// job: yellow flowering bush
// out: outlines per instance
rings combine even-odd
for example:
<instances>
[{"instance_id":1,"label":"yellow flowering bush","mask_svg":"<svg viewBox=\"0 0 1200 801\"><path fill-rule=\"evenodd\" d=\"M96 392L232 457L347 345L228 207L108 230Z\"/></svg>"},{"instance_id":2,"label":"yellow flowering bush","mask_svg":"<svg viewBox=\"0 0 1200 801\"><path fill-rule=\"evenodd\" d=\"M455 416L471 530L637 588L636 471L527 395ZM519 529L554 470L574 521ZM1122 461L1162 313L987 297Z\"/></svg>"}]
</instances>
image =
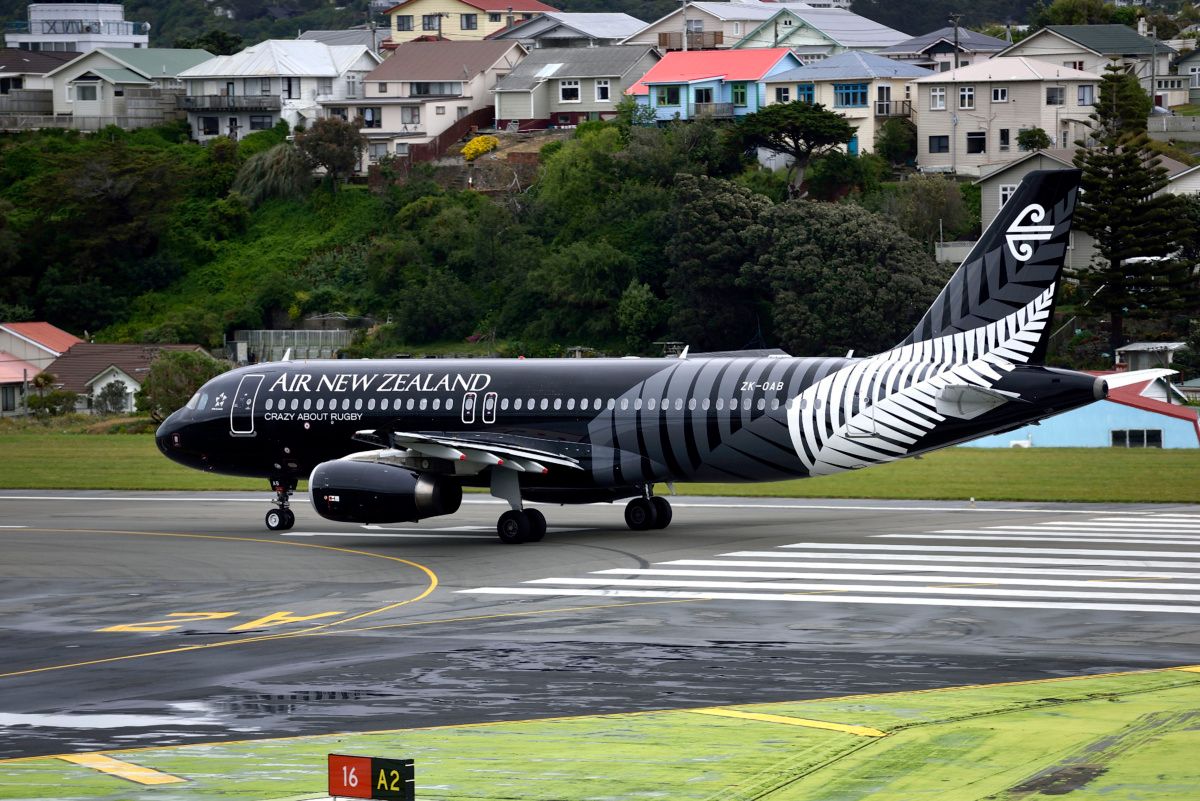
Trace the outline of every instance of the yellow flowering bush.
<instances>
[{"instance_id":1,"label":"yellow flowering bush","mask_svg":"<svg viewBox=\"0 0 1200 801\"><path fill-rule=\"evenodd\" d=\"M499 141L497 137L490 135L481 135L473 139L464 146L462 151L462 155L466 161L472 161L482 155L495 149L499 145Z\"/></svg>"}]
</instances>

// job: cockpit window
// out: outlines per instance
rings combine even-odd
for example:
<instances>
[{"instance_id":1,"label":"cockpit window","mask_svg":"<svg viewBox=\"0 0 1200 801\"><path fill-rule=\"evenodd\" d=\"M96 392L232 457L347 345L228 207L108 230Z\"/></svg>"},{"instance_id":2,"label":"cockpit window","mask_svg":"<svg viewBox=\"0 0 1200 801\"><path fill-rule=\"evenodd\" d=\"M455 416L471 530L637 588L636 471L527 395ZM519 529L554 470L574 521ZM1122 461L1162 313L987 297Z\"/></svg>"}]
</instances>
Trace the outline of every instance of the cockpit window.
<instances>
[{"instance_id":1,"label":"cockpit window","mask_svg":"<svg viewBox=\"0 0 1200 801\"><path fill-rule=\"evenodd\" d=\"M198 390L189 400L184 407L190 410L196 410L200 397L200 393Z\"/></svg>"},{"instance_id":2,"label":"cockpit window","mask_svg":"<svg viewBox=\"0 0 1200 801\"><path fill-rule=\"evenodd\" d=\"M199 402L198 406L198 410L203 411L208 407L209 397L207 392L201 393Z\"/></svg>"}]
</instances>

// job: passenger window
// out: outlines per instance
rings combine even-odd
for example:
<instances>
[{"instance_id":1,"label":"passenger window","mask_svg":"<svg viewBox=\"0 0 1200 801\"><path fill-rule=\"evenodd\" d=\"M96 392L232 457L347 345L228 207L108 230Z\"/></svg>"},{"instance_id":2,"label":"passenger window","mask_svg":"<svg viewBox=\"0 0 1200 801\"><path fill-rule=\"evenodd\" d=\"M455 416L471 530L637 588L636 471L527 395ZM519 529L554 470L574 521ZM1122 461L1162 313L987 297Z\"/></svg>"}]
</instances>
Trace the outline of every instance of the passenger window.
<instances>
[{"instance_id":1,"label":"passenger window","mask_svg":"<svg viewBox=\"0 0 1200 801\"><path fill-rule=\"evenodd\" d=\"M766 403L764 398L761 397L757 399L756 406L757 410L764 411Z\"/></svg>"},{"instance_id":2,"label":"passenger window","mask_svg":"<svg viewBox=\"0 0 1200 801\"><path fill-rule=\"evenodd\" d=\"M724 402L723 398L718 398L716 401L716 410L724 410Z\"/></svg>"},{"instance_id":3,"label":"passenger window","mask_svg":"<svg viewBox=\"0 0 1200 801\"><path fill-rule=\"evenodd\" d=\"M454 402L453 398L451 398L446 400L445 408L449 411L454 409Z\"/></svg>"},{"instance_id":4,"label":"passenger window","mask_svg":"<svg viewBox=\"0 0 1200 801\"><path fill-rule=\"evenodd\" d=\"M298 410L299 406L299 401L297 398L293 398L291 402L291 410L294 411Z\"/></svg>"},{"instance_id":5,"label":"passenger window","mask_svg":"<svg viewBox=\"0 0 1200 801\"><path fill-rule=\"evenodd\" d=\"M780 403L778 397L772 399L771 404L771 410L778 410Z\"/></svg>"},{"instance_id":6,"label":"passenger window","mask_svg":"<svg viewBox=\"0 0 1200 801\"><path fill-rule=\"evenodd\" d=\"M547 398L542 398L540 402L540 410L544 411L548 410L549 406L549 402Z\"/></svg>"},{"instance_id":7,"label":"passenger window","mask_svg":"<svg viewBox=\"0 0 1200 801\"><path fill-rule=\"evenodd\" d=\"M367 407L369 411L374 411L376 403L375 399L371 397L368 401Z\"/></svg>"},{"instance_id":8,"label":"passenger window","mask_svg":"<svg viewBox=\"0 0 1200 801\"><path fill-rule=\"evenodd\" d=\"M356 411L361 410L363 406L363 402L361 398L357 398L355 401L354 407Z\"/></svg>"},{"instance_id":9,"label":"passenger window","mask_svg":"<svg viewBox=\"0 0 1200 801\"><path fill-rule=\"evenodd\" d=\"M594 402L594 407L598 412L602 407L602 403L600 398L596 398ZM609 409L613 408L612 406L612 402L610 399L609 404Z\"/></svg>"},{"instance_id":10,"label":"passenger window","mask_svg":"<svg viewBox=\"0 0 1200 801\"><path fill-rule=\"evenodd\" d=\"M688 403L688 407L689 411L696 410L696 398L689 398Z\"/></svg>"},{"instance_id":11,"label":"passenger window","mask_svg":"<svg viewBox=\"0 0 1200 801\"><path fill-rule=\"evenodd\" d=\"M652 398L647 401L647 408L651 411L655 409L655 399Z\"/></svg>"},{"instance_id":12,"label":"passenger window","mask_svg":"<svg viewBox=\"0 0 1200 801\"><path fill-rule=\"evenodd\" d=\"M521 410L522 406L522 399L518 398L514 400L513 408L517 411Z\"/></svg>"},{"instance_id":13,"label":"passenger window","mask_svg":"<svg viewBox=\"0 0 1200 801\"><path fill-rule=\"evenodd\" d=\"M419 404L419 409L422 411L426 410L428 402L426 398L421 398Z\"/></svg>"},{"instance_id":14,"label":"passenger window","mask_svg":"<svg viewBox=\"0 0 1200 801\"><path fill-rule=\"evenodd\" d=\"M575 406L575 398L568 398L566 407L568 411L573 411Z\"/></svg>"},{"instance_id":15,"label":"passenger window","mask_svg":"<svg viewBox=\"0 0 1200 801\"><path fill-rule=\"evenodd\" d=\"M586 411L588 408L588 399L584 398L579 401L579 407L581 411Z\"/></svg>"},{"instance_id":16,"label":"passenger window","mask_svg":"<svg viewBox=\"0 0 1200 801\"><path fill-rule=\"evenodd\" d=\"M432 408L436 411L440 409L441 401L440 399L435 398L432 403Z\"/></svg>"},{"instance_id":17,"label":"passenger window","mask_svg":"<svg viewBox=\"0 0 1200 801\"><path fill-rule=\"evenodd\" d=\"M634 410L641 410L642 408L643 402L641 398L637 398L634 402Z\"/></svg>"},{"instance_id":18,"label":"passenger window","mask_svg":"<svg viewBox=\"0 0 1200 801\"><path fill-rule=\"evenodd\" d=\"M621 410L628 410L629 406L629 402L627 398L622 398L620 404ZM611 405L611 400L610 403Z\"/></svg>"},{"instance_id":19,"label":"passenger window","mask_svg":"<svg viewBox=\"0 0 1200 801\"><path fill-rule=\"evenodd\" d=\"M675 400L675 411L681 411L683 407L683 401L680 397Z\"/></svg>"},{"instance_id":20,"label":"passenger window","mask_svg":"<svg viewBox=\"0 0 1200 801\"><path fill-rule=\"evenodd\" d=\"M273 399L268 398L265 403L266 410L272 410L273 406Z\"/></svg>"},{"instance_id":21,"label":"passenger window","mask_svg":"<svg viewBox=\"0 0 1200 801\"><path fill-rule=\"evenodd\" d=\"M561 398L555 398L553 405L554 410L559 411L562 407L562 402Z\"/></svg>"},{"instance_id":22,"label":"passenger window","mask_svg":"<svg viewBox=\"0 0 1200 801\"><path fill-rule=\"evenodd\" d=\"M734 398L730 400L729 407L731 411L738 409L738 398Z\"/></svg>"},{"instance_id":23,"label":"passenger window","mask_svg":"<svg viewBox=\"0 0 1200 801\"><path fill-rule=\"evenodd\" d=\"M318 398L316 402L316 410L320 411L324 409L324 398Z\"/></svg>"},{"instance_id":24,"label":"passenger window","mask_svg":"<svg viewBox=\"0 0 1200 801\"><path fill-rule=\"evenodd\" d=\"M303 410L308 411L311 407L311 398L305 398L303 402Z\"/></svg>"},{"instance_id":25,"label":"passenger window","mask_svg":"<svg viewBox=\"0 0 1200 801\"><path fill-rule=\"evenodd\" d=\"M407 399L406 406L406 410L411 411L414 409L415 400L411 397Z\"/></svg>"},{"instance_id":26,"label":"passenger window","mask_svg":"<svg viewBox=\"0 0 1200 801\"><path fill-rule=\"evenodd\" d=\"M501 399L500 406L501 411L507 411L508 409L509 403L507 398Z\"/></svg>"},{"instance_id":27,"label":"passenger window","mask_svg":"<svg viewBox=\"0 0 1200 801\"><path fill-rule=\"evenodd\" d=\"M702 409L706 411L710 409L710 399L704 398L701 402Z\"/></svg>"}]
</instances>

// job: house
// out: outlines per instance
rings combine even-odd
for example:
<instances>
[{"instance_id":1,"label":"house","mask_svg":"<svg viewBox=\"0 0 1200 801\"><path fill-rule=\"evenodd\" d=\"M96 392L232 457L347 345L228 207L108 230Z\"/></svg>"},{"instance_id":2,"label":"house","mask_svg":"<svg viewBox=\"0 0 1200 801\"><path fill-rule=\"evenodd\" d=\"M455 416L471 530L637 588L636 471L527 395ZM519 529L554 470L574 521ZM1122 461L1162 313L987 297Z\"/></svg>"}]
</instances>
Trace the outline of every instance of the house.
<instances>
[{"instance_id":1,"label":"house","mask_svg":"<svg viewBox=\"0 0 1200 801\"><path fill-rule=\"evenodd\" d=\"M1186 342L1148 342L1140 341L1127 344L1117 349L1117 365L1128 371L1136 371L1145 369L1168 368L1172 365L1175 352L1186 348ZM1159 400L1168 400L1165 396Z\"/></svg>"},{"instance_id":2,"label":"house","mask_svg":"<svg viewBox=\"0 0 1200 801\"><path fill-rule=\"evenodd\" d=\"M390 37L384 46L390 49L402 43L416 40L445 39L467 41L478 41L520 22L530 20L540 14L559 10L537 0L405 0L385 11L390 21Z\"/></svg>"},{"instance_id":3,"label":"house","mask_svg":"<svg viewBox=\"0 0 1200 801\"><path fill-rule=\"evenodd\" d=\"M344 30L310 30L301 32L296 39L318 41L330 46L364 46L377 53L382 52L384 42L388 41L389 31L385 28L373 27L358 27Z\"/></svg>"},{"instance_id":4,"label":"house","mask_svg":"<svg viewBox=\"0 0 1200 801\"><path fill-rule=\"evenodd\" d=\"M1164 379L1160 378L1110 390L1106 399L1015 430L982 438L966 443L965 447L1075 447L1200 448L1200 422L1197 408L1183 405L1183 395Z\"/></svg>"},{"instance_id":5,"label":"house","mask_svg":"<svg viewBox=\"0 0 1200 801\"><path fill-rule=\"evenodd\" d=\"M0 349L15 358L31 364L40 372L73 346L82 342L83 340L46 322L8 322L0 324Z\"/></svg>"},{"instance_id":6,"label":"house","mask_svg":"<svg viewBox=\"0 0 1200 801\"><path fill-rule=\"evenodd\" d=\"M627 91L639 105L650 109L657 121L686 120L702 117L730 119L754 112L766 104L763 81L779 73L802 66L800 60L787 48L766 49L670 51Z\"/></svg>"},{"instance_id":7,"label":"house","mask_svg":"<svg viewBox=\"0 0 1200 801\"><path fill-rule=\"evenodd\" d=\"M787 46L806 64L837 54L852 51L875 52L906 39L907 35L845 9L837 8L811 8L790 6L779 8L765 20L753 27L738 41L732 44L733 48L766 48Z\"/></svg>"},{"instance_id":8,"label":"house","mask_svg":"<svg viewBox=\"0 0 1200 801\"><path fill-rule=\"evenodd\" d=\"M94 399L108 384L119 381L124 385L125 403L121 410L132 411L136 409L135 400L154 360L163 350L205 352L199 345L188 345L96 344L83 342L75 345L49 365L48 370L55 378L54 388L77 393L76 411L87 411L93 408Z\"/></svg>"},{"instance_id":9,"label":"house","mask_svg":"<svg viewBox=\"0 0 1200 801\"><path fill-rule=\"evenodd\" d=\"M821 104L845 117L855 129L855 135L847 147L850 154L857 154L860 148L873 149L878 126L892 117L911 118L910 80L935 74L930 70L869 53L849 51L794 69L775 74L764 81L767 103L784 103L797 100Z\"/></svg>"},{"instance_id":10,"label":"house","mask_svg":"<svg viewBox=\"0 0 1200 801\"><path fill-rule=\"evenodd\" d=\"M1181 54L1174 64L1174 68L1178 76L1186 78L1189 91L1187 102L1193 103L1200 102L1200 49L1191 49Z\"/></svg>"},{"instance_id":11,"label":"house","mask_svg":"<svg viewBox=\"0 0 1200 801\"><path fill-rule=\"evenodd\" d=\"M586 120L608 119L615 116L616 106L628 88L654 66L662 58L656 49L642 45L626 45L585 48L541 48L533 50L511 73L498 81L495 90L495 114L497 127L524 130L577 124Z\"/></svg>"},{"instance_id":12,"label":"house","mask_svg":"<svg viewBox=\"0 0 1200 801\"><path fill-rule=\"evenodd\" d=\"M1138 77L1144 89L1155 98L1155 104L1165 107L1187 102L1187 81L1179 88L1150 91L1158 76L1169 83L1171 61L1177 51L1158 40L1142 35L1122 23L1099 25L1050 25L997 54L1002 57L1024 57L1071 69L1101 74L1108 65L1115 62Z\"/></svg>"},{"instance_id":13,"label":"house","mask_svg":"<svg viewBox=\"0 0 1200 801\"><path fill-rule=\"evenodd\" d=\"M150 23L125 21L123 5L116 3L63 3L32 3L27 6L27 17L25 21L10 21L5 24L5 47L31 51L86 52L101 48L149 48Z\"/></svg>"},{"instance_id":14,"label":"house","mask_svg":"<svg viewBox=\"0 0 1200 801\"><path fill-rule=\"evenodd\" d=\"M979 176L983 166L1019 156L1016 140L1021 130L1041 128L1063 149L1089 133L1089 119L1101 79L1098 74L1024 57L999 57L915 80L913 115L919 131L917 164L921 170Z\"/></svg>"},{"instance_id":15,"label":"house","mask_svg":"<svg viewBox=\"0 0 1200 801\"><path fill-rule=\"evenodd\" d=\"M292 128L318 119L321 115L321 103L361 99L363 82L368 73L379 65L381 57L365 45L333 46L310 40L267 40L232 55L212 57L180 74L186 85L186 96L178 98L179 108L186 110L193 137L201 142L222 135L235 139L249 132L269 129L282 119Z\"/></svg>"},{"instance_id":16,"label":"house","mask_svg":"<svg viewBox=\"0 0 1200 801\"><path fill-rule=\"evenodd\" d=\"M179 77L182 72L213 57L207 50L194 49L151 48L147 49L118 48L100 48L84 53L46 74L53 84L53 110L55 115L70 115L74 127L83 127L82 120L89 118L107 118L103 124L113 123L130 128L159 124L176 116L175 96L182 93L183 87Z\"/></svg>"},{"instance_id":17,"label":"house","mask_svg":"<svg viewBox=\"0 0 1200 801\"><path fill-rule=\"evenodd\" d=\"M646 23L625 13L578 13L546 12L530 19L516 22L512 27L490 34L488 38L516 40L528 49L543 47L553 48L611 46L644 27Z\"/></svg>"},{"instance_id":18,"label":"house","mask_svg":"<svg viewBox=\"0 0 1200 801\"><path fill-rule=\"evenodd\" d=\"M908 39L877 51L881 55L901 61L911 62L935 71L942 72L979 62L992 57L1009 47L1010 42L961 27L947 26L925 34Z\"/></svg>"},{"instance_id":19,"label":"house","mask_svg":"<svg viewBox=\"0 0 1200 801\"><path fill-rule=\"evenodd\" d=\"M29 391L29 381L41 371L38 367L29 362L18 358L6 351L0 349L0 418L26 414L25 402Z\"/></svg>"},{"instance_id":20,"label":"house","mask_svg":"<svg viewBox=\"0 0 1200 801\"><path fill-rule=\"evenodd\" d=\"M8 48L0 50L0 117L7 114L18 115L49 115L53 113L53 82L46 74L78 56L75 52L48 51L44 52ZM0 121L0 129L15 128L21 124L18 120Z\"/></svg>"},{"instance_id":21,"label":"house","mask_svg":"<svg viewBox=\"0 0 1200 801\"><path fill-rule=\"evenodd\" d=\"M397 46L391 55L366 76L362 95L355 99L333 100L323 103L325 114L346 119L363 118L363 133L368 139L367 163L373 163L386 156L396 156L415 161L436 159L453 142L462 137L473 126L491 126L494 122L494 101L492 93L499 78L510 73L527 54L519 42L503 40L463 41L407 42Z\"/></svg>"},{"instance_id":22,"label":"house","mask_svg":"<svg viewBox=\"0 0 1200 801\"><path fill-rule=\"evenodd\" d=\"M987 228L1027 174L1038 169L1072 169L1075 149L1053 148L1017 154L1017 158L993 165L985 165L982 169L984 176L976 181L981 193L981 218L983 229ZM1076 227L1070 235L1065 265L1068 270L1078 270L1087 268L1096 252L1094 238ZM1191 192L1200 189L1200 169L1192 168L1172 159L1160 156L1159 163L1167 170L1168 184L1163 191L1170 192L1192 186ZM958 258L945 260L962 261ZM967 255L964 249L961 256Z\"/></svg>"}]
</instances>

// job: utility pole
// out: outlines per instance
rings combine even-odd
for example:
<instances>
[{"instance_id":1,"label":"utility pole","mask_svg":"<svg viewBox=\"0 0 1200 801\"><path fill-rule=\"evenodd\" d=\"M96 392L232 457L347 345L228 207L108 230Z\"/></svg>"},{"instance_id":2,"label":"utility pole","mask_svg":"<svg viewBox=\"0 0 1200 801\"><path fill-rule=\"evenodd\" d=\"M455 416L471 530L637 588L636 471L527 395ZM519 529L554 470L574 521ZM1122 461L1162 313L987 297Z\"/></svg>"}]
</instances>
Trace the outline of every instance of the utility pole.
<instances>
[{"instance_id":1,"label":"utility pole","mask_svg":"<svg viewBox=\"0 0 1200 801\"><path fill-rule=\"evenodd\" d=\"M682 23L683 27L682 40L682 49L684 52L688 51L688 32L687 9L688 0L682 0Z\"/></svg>"},{"instance_id":2,"label":"utility pole","mask_svg":"<svg viewBox=\"0 0 1200 801\"><path fill-rule=\"evenodd\" d=\"M953 68L956 69L959 67L959 24L961 17L961 13L954 13L949 15L949 20L953 26L953 45L954 49L953 58Z\"/></svg>"}]
</instances>

